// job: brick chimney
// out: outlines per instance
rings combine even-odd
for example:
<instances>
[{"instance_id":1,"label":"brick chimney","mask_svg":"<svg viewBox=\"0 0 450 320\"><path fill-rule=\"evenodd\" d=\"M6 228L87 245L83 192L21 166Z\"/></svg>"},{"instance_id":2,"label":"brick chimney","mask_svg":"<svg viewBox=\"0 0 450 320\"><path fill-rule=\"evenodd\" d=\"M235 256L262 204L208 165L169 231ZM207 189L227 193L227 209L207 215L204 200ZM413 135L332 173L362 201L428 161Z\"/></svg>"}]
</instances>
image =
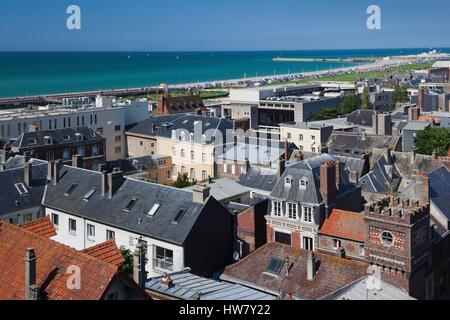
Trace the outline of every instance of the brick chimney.
<instances>
[{"instance_id":1,"label":"brick chimney","mask_svg":"<svg viewBox=\"0 0 450 320\"><path fill-rule=\"evenodd\" d=\"M72 158L72 167L81 168L83 168L83 156L78 154L79 155L73 155Z\"/></svg>"},{"instance_id":2,"label":"brick chimney","mask_svg":"<svg viewBox=\"0 0 450 320\"><path fill-rule=\"evenodd\" d=\"M320 191L324 200L326 207L331 206L335 204L336 200L336 195L337 191L336 186L336 164L332 161L325 161L320 168ZM331 212L331 208L329 211ZM328 213L327 216L328 218Z\"/></svg>"},{"instance_id":3,"label":"brick chimney","mask_svg":"<svg viewBox=\"0 0 450 320\"><path fill-rule=\"evenodd\" d=\"M198 185L194 187L193 192L193 202L196 203L202 204L209 198L211 189L209 186L205 185Z\"/></svg>"},{"instance_id":4,"label":"brick chimney","mask_svg":"<svg viewBox=\"0 0 450 320\"><path fill-rule=\"evenodd\" d=\"M30 162L30 156L28 152L26 152L24 156L24 185L27 187L31 187L32 185L32 165Z\"/></svg>"},{"instance_id":5,"label":"brick chimney","mask_svg":"<svg viewBox=\"0 0 450 320\"><path fill-rule=\"evenodd\" d=\"M408 117L409 121L418 121L421 113L420 112L420 108L418 107L412 107L408 109Z\"/></svg>"},{"instance_id":6,"label":"brick chimney","mask_svg":"<svg viewBox=\"0 0 450 320\"><path fill-rule=\"evenodd\" d=\"M340 190L341 186L341 172L342 164L338 158L336 158L335 164L336 168L335 172L336 178L336 189L339 190Z\"/></svg>"},{"instance_id":7,"label":"brick chimney","mask_svg":"<svg viewBox=\"0 0 450 320\"><path fill-rule=\"evenodd\" d=\"M421 186L421 199L424 203L423 204L425 205L430 203L430 186L429 177L427 173L423 172L424 173L418 173L416 176L416 183Z\"/></svg>"},{"instance_id":8,"label":"brick chimney","mask_svg":"<svg viewBox=\"0 0 450 320\"><path fill-rule=\"evenodd\" d=\"M419 86L418 97L417 103L417 107L422 111L424 110L425 90L425 88L421 86Z\"/></svg>"},{"instance_id":9,"label":"brick chimney","mask_svg":"<svg viewBox=\"0 0 450 320\"><path fill-rule=\"evenodd\" d=\"M282 176L286 168L286 161L283 159L279 159L277 163L277 174L279 178Z\"/></svg>"},{"instance_id":10,"label":"brick chimney","mask_svg":"<svg viewBox=\"0 0 450 320\"><path fill-rule=\"evenodd\" d=\"M316 274L316 262L314 254L312 251L308 251L307 254L307 258L306 262L307 266L307 280L309 281L313 281Z\"/></svg>"},{"instance_id":11,"label":"brick chimney","mask_svg":"<svg viewBox=\"0 0 450 320\"><path fill-rule=\"evenodd\" d=\"M107 174L107 186L108 198L111 199L114 194L122 185L124 180L123 176L123 172L118 168L114 168L112 173ZM105 187L102 187L102 194L103 192L103 188Z\"/></svg>"},{"instance_id":12,"label":"brick chimney","mask_svg":"<svg viewBox=\"0 0 450 320\"><path fill-rule=\"evenodd\" d=\"M140 241L139 241L133 254L133 279L141 288L145 288L146 276L145 266L146 260L146 247L144 243Z\"/></svg>"},{"instance_id":13,"label":"brick chimney","mask_svg":"<svg viewBox=\"0 0 450 320\"><path fill-rule=\"evenodd\" d=\"M40 288L36 284L36 257L35 252L33 248L28 248L26 251L24 260L25 262L25 300L39 300L39 294Z\"/></svg>"}]
</instances>

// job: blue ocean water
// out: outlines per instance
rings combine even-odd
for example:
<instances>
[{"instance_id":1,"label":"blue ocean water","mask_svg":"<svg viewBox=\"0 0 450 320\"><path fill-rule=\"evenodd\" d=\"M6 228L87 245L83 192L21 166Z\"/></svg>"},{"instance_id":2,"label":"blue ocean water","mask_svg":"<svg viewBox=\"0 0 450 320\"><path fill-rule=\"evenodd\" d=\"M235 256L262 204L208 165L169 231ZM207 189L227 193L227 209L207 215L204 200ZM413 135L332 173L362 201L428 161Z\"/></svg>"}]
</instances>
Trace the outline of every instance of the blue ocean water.
<instances>
[{"instance_id":1,"label":"blue ocean water","mask_svg":"<svg viewBox=\"0 0 450 320\"><path fill-rule=\"evenodd\" d=\"M344 67L352 64L346 63L314 62L278 62L271 60L276 57L309 58L379 57L404 54L414 54L429 51L429 48L417 49L349 50L307 51L269 51L247 52L80 52L73 53L55 52L0 52L0 97L10 97L109 89L132 88L158 85L162 83L173 84L211 81L312 71ZM450 52L450 49L437 49L443 52Z\"/></svg>"}]
</instances>

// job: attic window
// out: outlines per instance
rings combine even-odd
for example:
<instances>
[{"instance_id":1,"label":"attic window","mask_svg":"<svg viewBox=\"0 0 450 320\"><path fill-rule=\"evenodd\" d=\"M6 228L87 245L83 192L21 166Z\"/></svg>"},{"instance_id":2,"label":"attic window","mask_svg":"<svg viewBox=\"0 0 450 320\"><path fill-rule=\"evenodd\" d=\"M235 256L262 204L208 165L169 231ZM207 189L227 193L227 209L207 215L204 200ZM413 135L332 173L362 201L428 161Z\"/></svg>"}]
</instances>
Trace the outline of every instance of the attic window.
<instances>
[{"instance_id":1,"label":"attic window","mask_svg":"<svg viewBox=\"0 0 450 320\"><path fill-rule=\"evenodd\" d=\"M154 216L159 208L160 208L160 204L156 203L157 204L154 204L152 208L149 210L148 215L150 216Z\"/></svg>"},{"instance_id":2,"label":"attic window","mask_svg":"<svg viewBox=\"0 0 450 320\"><path fill-rule=\"evenodd\" d=\"M291 177L286 177L285 182L287 186L290 186L292 182L292 181Z\"/></svg>"},{"instance_id":3,"label":"attic window","mask_svg":"<svg viewBox=\"0 0 450 320\"><path fill-rule=\"evenodd\" d=\"M27 189L24 185L23 183L19 183L15 184L15 186L18 191L20 195L27 195L29 193Z\"/></svg>"},{"instance_id":4,"label":"attic window","mask_svg":"<svg viewBox=\"0 0 450 320\"><path fill-rule=\"evenodd\" d=\"M63 137L64 141L70 141L70 136L68 135L66 135Z\"/></svg>"},{"instance_id":5,"label":"attic window","mask_svg":"<svg viewBox=\"0 0 450 320\"><path fill-rule=\"evenodd\" d=\"M31 145L36 145L37 144L36 139L32 138L28 139L28 144Z\"/></svg>"},{"instance_id":6,"label":"attic window","mask_svg":"<svg viewBox=\"0 0 450 320\"><path fill-rule=\"evenodd\" d=\"M138 199L136 198L132 198L128 203L125 208L124 210L126 211L130 211L136 203Z\"/></svg>"},{"instance_id":7,"label":"attic window","mask_svg":"<svg viewBox=\"0 0 450 320\"><path fill-rule=\"evenodd\" d=\"M93 195L96 191L96 188L92 188L84 195L83 200L88 201Z\"/></svg>"},{"instance_id":8,"label":"attic window","mask_svg":"<svg viewBox=\"0 0 450 320\"><path fill-rule=\"evenodd\" d=\"M45 138L44 136L44 140L46 145L50 145L53 144L53 140L50 136L46 136Z\"/></svg>"},{"instance_id":9,"label":"attic window","mask_svg":"<svg viewBox=\"0 0 450 320\"><path fill-rule=\"evenodd\" d=\"M300 188L302 189L306 189L308 182L306 178L302 178L301 180L300 178Z\"/></svg>"},{"instance_id":10,"label":"attic window","mask_svg":"<svg viewBox=\"0 0 450 320\"><path fill-rule=\"evenodd\" d=\"M70 196L76 188L77 186L77 184L72 184L68 190L66 191L65 196Z\"/></svg>"},{"instance_id":11,"label":"attic window","mask_svg":"<svg viewBox=\"0 0 450 320\"><path fill-rule=\"evenodd\" d=\"M277 276L279 275L282 268L285 262L282 260L276 259L272 259L268 267L267 268L266 272Z\"/></svg>"},{"instance_id":12,"label":"attic window","mask_svg":"<svg viewBox=\"0 0 450 320\"><path fill-rule=\"evenodd\" d=\"M76 136L76 140L78 141L82 141L83 139L83 135L80 133L76 133L75 136Z\"/></svg>"},{"instance_id":13,"label":"attic window","mask_svg":"<svg viewBox=\"0 0 450 320\"><path fill-rule=\"evenodd\" d=\"M180 208L176 216L175 217L172 222L176 224L178 224L182 219L186 212L186 209Z\"/></svg>"}]
</instances>

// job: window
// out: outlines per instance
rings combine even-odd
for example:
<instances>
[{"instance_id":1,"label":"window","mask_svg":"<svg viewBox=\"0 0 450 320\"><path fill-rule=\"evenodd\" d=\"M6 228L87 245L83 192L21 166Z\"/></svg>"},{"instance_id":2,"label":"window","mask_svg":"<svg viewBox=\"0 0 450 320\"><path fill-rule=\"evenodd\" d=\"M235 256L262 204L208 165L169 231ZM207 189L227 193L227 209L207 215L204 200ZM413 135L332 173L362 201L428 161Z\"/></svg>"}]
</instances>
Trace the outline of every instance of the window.
<instances>
[{"instance_id":1,"label":"window","mask_svg":"<svg viewBox=\"0 0 450 320\"><path fill-rule=\"evenodd\" d=\"M311 152L314 153L316 152L316 148L315 147L311 147Z\"/></svg>"},{"instance_id":2,"label":"window","mask_svg":"<svg viewBox=\"0 0 450 320\"><path fill-rule=\"evenodd\" d=\"M234 175L236 174L236 166L233 164L231 168L232 172L231 171L232 175Z\"/></svg>"},{"instance_id":3,"label":"window","mask_svg":"<svg viewBox=\"0 0 450 320\"><path fill-rule=\"evenodd\" d=\"M273 203L273 215L281 217L282 215L282 207L281 202L275 201Z\"/></svg>"},{"instance_id":4,"label":"window","mask_svg":"<svg viewBox=\"0 0 450 320\"><path fill-rule=\"evenodd\" d=\"M69 233L74 234L76 234L76 230L77 228L76 224L76 220L72 219L69 218Z\"/></svg>"},{"instance_id":5,"label":"window","mask_svg":"<svg viewBox=\"0 0 450 320\"><path fill-rule=\"evenodd\" d=\"M116 154L120 154L122 151L122 150L121 146L116 146L115 148L115 152Z\"/></svg>"},{"instance_id":6,"label":"window","mask_svg":"<svg viewBox=\"0 0 450 320\"><path fill-rule=\"evenodd\" d=\"M291 235L286 233L276 231L275 234L275 242L288 245L290 246L291 244Z\"/></svg>"},{"instance_id":7,"label":"window","mask_svg":"<svg viewBox=\"0 0 450 320\"><path fill-rule=\"evenodd\" d=\"M333 246L335 250L336 250L340 248L341 248L342 245L341 240L335 239L333 239Z\"/></svg>"},{"instance_id":8,"label":"window","mask_svg":"<svg viewBox=\"0 0 450 320\"><path fill-rule=\"evenodd\" d=\"M302 207L303 213L302 211L303 217L303 221L305 222L312 223L313 221L313 209L312 207L308 207L304 206Z\"/></svg>"},{"instance_id":9,"label":"window","mask_svg":"<svg viewBox=\"0 0 450 320\"><path fill-rule=\"evenodd\" d=\"M171 131L171 136L172 140L176 140L176 131L174 130Z\"/></svg>"},{"instance_id":10,"label":"window","mask_svg":"<svg viewBox=\"0 0 450 320\"><path fill-rule=\"evenodd\" d=\"M194 133L190 133L190 142L193 143L194 143L195 139L194 141Z\"/></svg>"},{"instance_id":11,"label":"window","mask_svg":"<svg viewBox=\"0 0 450 320\"><path fill-rule=\"evenodd\" d=\"M288 133L287 136L288 139L291 139L292 138L292 134L290 133Z\"/></svg>"},{"instance_id":12,"label":"window","mask_svg":"<svg viewBox=\"0 0 450 320\"><path fill-rule=\"evenodd\" d=\"M300 188L302 189L306 189L307 185L307 180L305 178L301 178L303 179L300 179Z\"/></svg>"},{"instance_id":13,"label":"window","mask_svg":"<svg viewBox=\"0 0 450 320\"><path fill-rule=\"evenodd\" d=\"M381 233L381 239L382 243L386 246L392 246L394 241L394 237L392 233L387 231L385 231Z\"/></svg>"},{"instance_id":14,"label":"window","mask_svg":"<svg viewBox=\"0 0 450 320\"><path fill-rule=\"evenodd\" d=\"M138 199L136 198L132 198L127 204L125 208L123 209L126 211L130 211L136 203Z\"/></svg>"},{"instance_id":15,"label":"window","mask_svg":"<svg viewBox=\"0 0 450 320\"><path fill-rule=\"evenodd\" d=\"M204 181L208 179L208 175L206 171L202 171L202 180Z\"/></svg>"},{"instance_id":16,"label":"window","mask_svg":"<svg viewBox=\"0 0 450 320\"><path fill-rule=\"evenodd\" d=\"M365 247L364 245L360 245L359 248L359 255L363 257L365 256Z\"/></svg>"},{"instance_id":17,"label":"window","mask_svg":"<svg viewBox=\"0 0 450 320\"><path fill-rule=\"evenodd\" d=\"M181 131L180 135L180 139L181 141L185 141L186 139L186 133L183 131Z\"/></svg>"},{"instance_id":18,"label":"window","mask_svg":"<svg viewBox=\"0 0 450 320\"><path fill-rule=\"evenodd\" d=\"M115 238L115 232L110 230L106 230L106 239L107 241L111 240Z\"/></svg>"},{"instance_id":19,"label":"window","mask_svg":"<svg viewBox=\"0 0 450 320\"><path fill-rule=\"evenodd\" d=\"M313 243L313 239L309 237L303 237L303 249L306 250L310 251L314 251Z\"/></svg>"},{"instance_id":20,"label":"window","mask_svg":"<svg viewBox=\"0 0 450 320\"><path fill-rule=\"evenodd\" d=\"M28 194L28 190L27 189L23 183L18 183L16 184L15 185L15 186L17 190L19 193L19 195L26 195Z\"/></svg>"},{"instance_id":21,"label":"window","mask_svg":"<svg viewBox=\"0 0 450 320\"><path fill-rule=\"evenodd\" d=\"M88 201L93 195L96 191L96 188L92 188L84 195L83 200Z\"/></svg>"},{"instance_id":22,"label":"window","mask_svg":"<svg viewBox=\"0 0 450 320\"><path fill-rule=\"evenodd\" d=\"M143 146L143 141L140 141L140 146Z\"/></svg>"},{"instance_id":23,"label":"window","mask_svg":"<svg viewBox=\"0 0 450 320\"><path fill-rule=\"evenodd\" d=\"M204 152L202 155L202 162L205 163L207 162L207 156Z\"/></svg>"},{"instance_id":24,"label":"window","mask_svg":"<svg viewBox=\"0 0 450 320\"><path fill-rule=\"evenodd\" d=\"M51 218L51 220L54 226L59 226L59 215L54 213L52 213Z\"/></svg>"},{"instance_id":25,"label":"window","mask_svg":"<svg viewBox=\"0 0 450 320\"><path fill-rule=\"evenodd\" d=\"M121 125L116 125L115 128L116 133L117 131L121 131Z\"/></svg>"},{"instance_id":26,"label":"window","mask_svg":"<svg viewBox=\"0 0 450 320\"><path fill-rule=\"evenodd\" d=\"M156 246L155 247L155 252L154 257L155 255L154 262L154 267L160 269L171 271L173 271L173 251L171 250Z\"/></svg>"},{"instance_id":27,"label":"window","mask_svg":"<svg viewBox=\"0 0 450 320\"><path fill-rule=\"evenodd\" d=\"M46 145L52 145L53 143L53 139L51 137L47 136L45 138L44 136L44 141Z\"/></svg>"},{"instance_id":28,"label":"window","mask_svg":"<svg viewBox=\"0 0 450 320\"><path fill-rule=\"evenodd\" d=\"M63 160L69 160L70 158L70 150L68 149L64 149L63 152Z\"/></svg>"},{"instance_id":29,"label":"window","mask_svg":"<svg viewBox=\"0 0 450 320\"><path fill-rule=\"evenodd\" d=\"M87 234L88 238L92 239L95 238L95 226L90 224L87 224Z\"/></svg>"},{"instance_id":30,"label":"window","mask_svg":"<svg viewBox=\"0 0 450 320\"><path fill-rule=\"evenodd\" d=\"M80 133L76 133L75 136L76 140L79 141L83 141L83 135Z\"/></svg>"},{"instance_id":31,"label":"window","mask_svg":"<svg viewBox=\"0 0 450 320\"><path fill-rule=\"evenodd\" d=\"M297 204L293 203L288 203L287 206L288 218L290 219L297 220Z\"/></svg>"},{"instance_id":32,"label":"window","mask_svg":"<svg viewBox=\"0 0 450 320\"><path fill-rule=\"evenodd\" d=\"M207 142L207 140L206 135L202 135L202 139L201 137L202 141L202 144L206 144Z\"/></svg>"},{"instance_id":33,"label":"window","mask_svg":"<svg viewBox=\"0 0 450 320\"><path fill-rule=\"evenodd\" d=\"M173 146L172 151L172 156L174 156L175 158L176 154L176 150Z\"/></svg>"},{"instance_id":34,"label":"window","mask_svg":"<svg viewBox=\"0 0 450 320\"><path fill-rule=\"evenodd\" d=\"M193 151L191 151L190 155L191 153L191 160L195 160L195 152Z\"/></svg>"},{"instance_id":35,"label":"window","mask_svg":"<svg viewBox=\"0 0 450 320\"><path fill-rule=\"evenodd\" d=\"M191 168L190 173L190 175L191 179L195 179L196 177L195 169L193 168Z\"/></svg>"},{"instance_id":36,"label":"window","mask_svg":"<svg viewBox=\"0 0 450 320\"><path fill-rule=\"evenodd\" d=\"M184 149L181 149L180 153L180 157L183 158L187 157L186 156L186 153Z\"/></svg>"},{"instance_id":37,"label":"window","mask_svg":"<svg viewBox=\"0 0 450 320\"><path fill-rule=\"evenodd\" d=\"M26 223L32 221L32 214L27 214L23 215L23 222Z\"/></svg>"},{"instance_id":38,"label":"window","mask_svg":"<svg viewBox=\"0 0 450 320\"><path fill-rule=\"evenodd\" d=\"M32 138L28 139L28 144L31 145L36 145L37 144L36 139Z\"/></svg>"},{"instance_id":39,"label":"window","mask_svg":"<svg viewBox=\"0 0 450 320\"><path fill-rule=\"evenodd\" d=\"M98 156L98 149L100 149L96 146L93 146L92 149L92 156Z\"/></svg>"},{"instance_id":40,"label":"window","mask_svg":"<svg viewBox=\"0 0 450 320\"><path fill-rule=\"evenodd\" d=\"M304 140L303 134L299 134L299 140L302 141Z\"/></svg>"},{"instance_id":41,"label":"window","mask_svg":"<svg viewBox=\"0 0 450 320\"><path fill-rule=\"evenodd\" d=\"M187 167L182 166L181 169L181 174L183 175L187 173L186 168Z\"/></svg>"},{"instance_id":42,"label":"window","mask_svg":"<svg viewBox=\"0 0 450 320\"><path fill-rule=\"evenodd\" d=\"M224 163L223 166L223 172L226 173L227 173L227 167L228 167L226 163Z\"/></svg>"},{"instance_id":43,"label":"window","mask_svg":"<svg viewBox=\"0 0 450 320\"><path fill-rule=\"evenodd\" d=\"M85 149L82 145L81 147L78 147L77 150L78 155L81 155L83 158L85 154Z\"/></svg>"},{"instance_id":44,"label":"window","mask_svg":"<svg viewBox=\"0 0 450 320\"><path fill-rule=\"evenodd\" d=\"M160 207L160 204L156 203L155 203L149 211L148 214L150 216L154 216Z\"/></svg>"},{"instance_id":45,"label":"window","mask_svg":"<svg viewBox=\"0 0 450 320\"><path fill-rule=\"evenodd\" d=\"M288 177L285 179L285 183L287 186L291 186L292 180L290 177Z\"/></svg>"},{"instance_id":46,"label":"window","mask_svg":"<svg viewBox=\"0 0 450 320\"><path fill-rule=\"evenodd\" d=\"M178 210L177 214L173 220L172 222L178 224L182 219L187 210L183 208L182 208Z\"/></svg>"},{"instance_id":47,"label":"window","mask_svg":"<svg viewBox=\"0 0 450 320\"><path fill-rule=\"evenodd\" d=\"M271 261L268 266L266 272L277 276L279 275L285 263L285 261L283 260L275 259L271 259Z\"/></svg>"},{"instance_id":48,"label":"window","mask_svg":"<svg viewBox=\"0 0 450 320\"><path fill-rule=\"evenodd\" d=\"M115 136L115 143L117 143L121 142L121 136L119 135L117 136Z\"/></svg>"},{"instance_id":49,"label":"window","mask_svg":"<svg viewBox=\"0 0 450 320\"><path fill-rule=\"evenodd\" d=\"M65 196L70 196L75 189L76 189L77 185L78 184L72 184L67 191L66 190Z\"/></svg>"},{"instance_id":50,"label":"window","mask_svg":"<svg viewBox=\"0 0 450 320\"><path fill-rule=\"evenodd\" d=\"M316 140L316 138L313 134L313 136L311 136L311 140Z\"/></svg>"}]
</instances>

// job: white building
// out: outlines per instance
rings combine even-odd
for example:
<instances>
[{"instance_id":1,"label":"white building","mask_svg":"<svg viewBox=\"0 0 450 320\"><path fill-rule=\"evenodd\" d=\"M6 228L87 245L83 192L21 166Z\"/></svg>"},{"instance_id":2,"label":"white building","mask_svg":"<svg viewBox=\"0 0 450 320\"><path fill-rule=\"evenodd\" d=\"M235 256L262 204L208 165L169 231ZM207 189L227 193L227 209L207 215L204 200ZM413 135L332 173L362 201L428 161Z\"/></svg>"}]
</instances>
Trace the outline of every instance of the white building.
<instances>
[{"instance_id":1,"label":"white building","mask_svg":"<svg viewBox=\"0 0 450 320\"><path fill-rule=\"evenodd\" d=\"M124 135L125 127L140 121L148 117L148 105L141 103L126 103L120 106L104 106L98 101L98 107L92 105L80 107L75 109L69 108L55 108L47 110L29 111L20 111L0 113L0 137L11 143L23 133L28 131L31 124L36 124L39 130L50 130L88 126L91 127L106 138L106 160L111 161L125 158L126 152L126 140Z\"/></svg>"}]
</instances>

